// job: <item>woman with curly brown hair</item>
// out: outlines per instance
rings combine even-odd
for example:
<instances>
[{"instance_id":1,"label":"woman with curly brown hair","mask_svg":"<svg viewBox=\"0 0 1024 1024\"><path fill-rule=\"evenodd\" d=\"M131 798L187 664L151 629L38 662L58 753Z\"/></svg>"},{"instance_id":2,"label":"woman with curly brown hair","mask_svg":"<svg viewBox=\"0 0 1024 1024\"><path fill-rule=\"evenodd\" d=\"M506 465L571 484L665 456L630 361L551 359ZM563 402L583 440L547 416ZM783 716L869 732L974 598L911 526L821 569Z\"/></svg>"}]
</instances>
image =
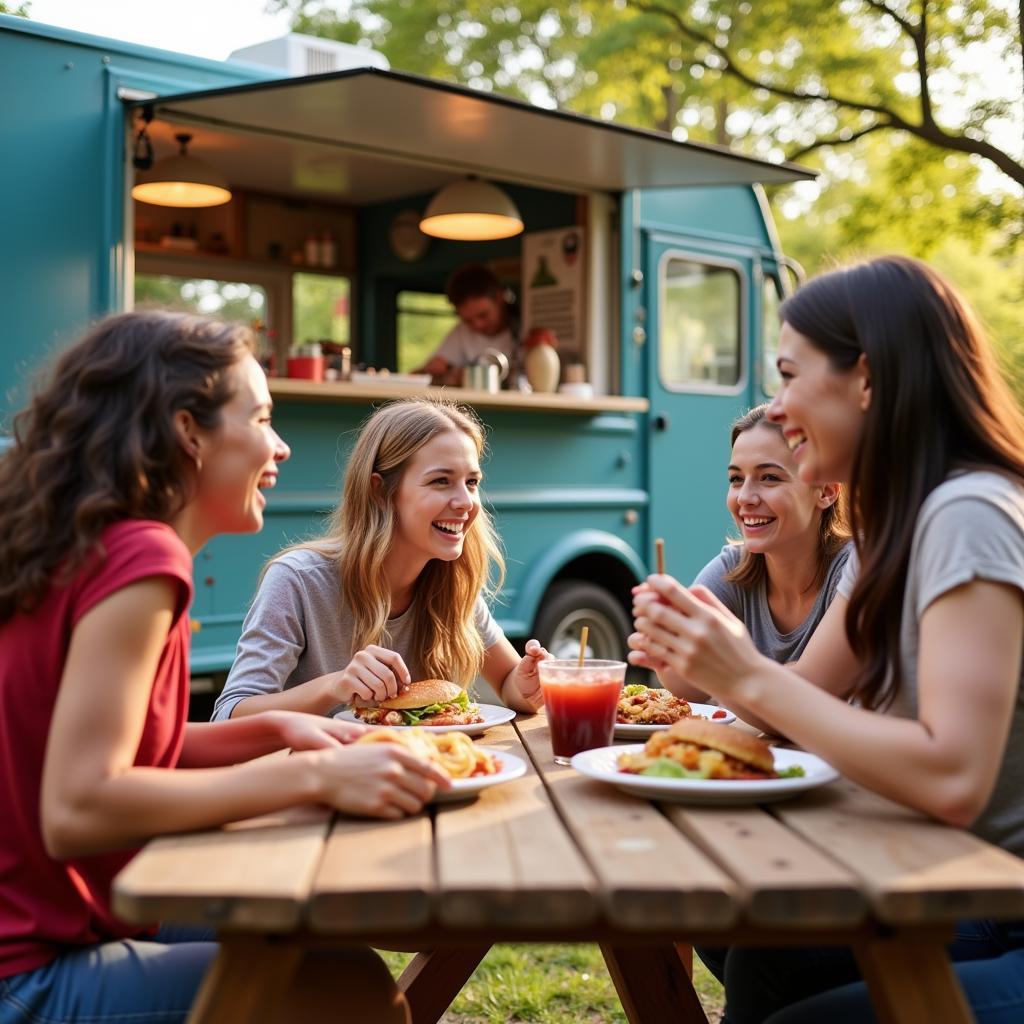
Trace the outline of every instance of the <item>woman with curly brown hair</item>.
<instances>
[{"instance_id":1,"label":"woman with curly brown hair","mask_svg":"<svg viewBox=\"0 0 1024 1024\"><path fill-rule=\"evenodd\" d=\"M133 1022L182 1020L216 948L209 935L140 929L119 921L111 911L110 882L145 840L161 834L209 827L303 803L326 804L349 812L394 817L418 811L445 778L397 745L344 745L364 728L283 711L217 724L187 723L189 619L193 555L217 532L254 532L262 527L265 496L289 450L271 427L271 399L246 329L187 314L145 312L109 317L60 357L26 411L16 417L13 446L0 460L0 842L0 1021L69 1020ZM294 751L284 760L251 760L281 747Z\"/></svg>"},{"instance_id":2,"label":"woman with curly brown hair","mask_svg":"<svg viewBox=\"0 0 1024 1024\"><path fill-rule=\"evenodd\" d=\"M805 483L838 480L848 483L854 548L833 602L793 671L762 657L738 621L707 590L683 588L668 576L652 576L636 607L635 648L729 704L737 702L865 787L1024 856L1024 416L1014 401L974 313L938 273L915 260L891 257L844 268L811 280L783 303L778 365L783 384L768 413L780 425ZM867 1022L875 1020L853 956L847 950L735 949L730 950L724 966L728 1022ZM1015 1024L1024 1018L1024 921L961 921L949 953L972 1010L982 1024Z\"/></svg>"}]
</instances>

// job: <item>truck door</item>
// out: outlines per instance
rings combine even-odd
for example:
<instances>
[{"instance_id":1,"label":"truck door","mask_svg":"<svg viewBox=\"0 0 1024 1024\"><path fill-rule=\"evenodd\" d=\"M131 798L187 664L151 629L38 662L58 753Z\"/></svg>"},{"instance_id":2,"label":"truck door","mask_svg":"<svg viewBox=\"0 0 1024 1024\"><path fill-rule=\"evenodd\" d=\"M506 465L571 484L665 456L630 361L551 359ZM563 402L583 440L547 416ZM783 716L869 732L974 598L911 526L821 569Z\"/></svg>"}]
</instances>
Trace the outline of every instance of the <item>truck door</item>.
<instances>
[{"instance_id":1,"label":"truck door","mask_svg":"<svg viewBox=\"0 0 1024 1024\"><path fill-rule=\"evenodd\" d=\"M650 499L649 514L650 538L665 538L667 570L687 584L721 548L731 523L725 507L731 421L756 401L754 391L760 391L751 363L753 261L751 255L717 252L686 239L660 233L647 233L644 241L647 324L646 357L647 388L650 401L648 474Z\"/></svg>"}]
</instances>

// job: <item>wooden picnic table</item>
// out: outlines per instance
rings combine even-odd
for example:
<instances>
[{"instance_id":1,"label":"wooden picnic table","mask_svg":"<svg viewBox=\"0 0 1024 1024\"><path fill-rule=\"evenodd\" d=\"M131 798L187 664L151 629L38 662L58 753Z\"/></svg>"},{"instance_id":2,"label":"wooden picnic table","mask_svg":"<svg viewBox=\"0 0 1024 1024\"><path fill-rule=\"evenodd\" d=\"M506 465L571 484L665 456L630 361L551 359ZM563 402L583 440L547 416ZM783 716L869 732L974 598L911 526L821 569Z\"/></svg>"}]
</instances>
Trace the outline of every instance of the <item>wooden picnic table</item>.
<instances>
[{"instance_id":1,"label":"wooden picnic table","mask_svg":"<svg viewBox=\"0 0 1024 1024\"><path fill-rule=\"evenodd\" d=\"M1024 862L962 831L941 825L842 780L765 808L657 805L554 765L544 714L488 730L485 745L524 756L531 765L525 777L483 791L472 801L437 805L426 813L397 822L358 820L307 808L205 832L154 839L117 878L114 907L124 919L214 925L222 945L189 1017L193 1024L256 1022L282 998L305 953L331 945L367 943L379 948L421 950L399 979L417 1024L437 1021L494 942L599 942L629 1022L705 1022L679 943L720 945L841 944L853 947L881 1022L935 1024L972 1020L944 951L957 918L1024 918Z\"/></svg>"}]
</instances>

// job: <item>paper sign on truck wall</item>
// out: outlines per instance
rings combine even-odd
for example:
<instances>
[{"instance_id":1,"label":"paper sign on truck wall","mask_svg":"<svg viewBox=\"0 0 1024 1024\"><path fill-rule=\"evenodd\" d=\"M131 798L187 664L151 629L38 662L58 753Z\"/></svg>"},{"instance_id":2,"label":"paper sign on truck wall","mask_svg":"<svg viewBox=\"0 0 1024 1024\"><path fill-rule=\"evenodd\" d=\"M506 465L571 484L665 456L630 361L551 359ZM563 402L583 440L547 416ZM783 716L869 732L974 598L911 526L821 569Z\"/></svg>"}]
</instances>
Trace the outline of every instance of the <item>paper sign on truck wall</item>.
<instances>
[{"instance_id":1,"label":"paper sign on truck wall","mask_svg":"<svg viewBox=\"0 0 1024 1024\"><path fill-rule=\"evenodd\" d=\"M581 358L584 352L584 297L585 281L584 230L580 225L541 232L528 233L523 236L521 298L522 327L524 336L534 328L548 328L558 336L558 351L562 361Z\"/></svg>"}]
</instances>

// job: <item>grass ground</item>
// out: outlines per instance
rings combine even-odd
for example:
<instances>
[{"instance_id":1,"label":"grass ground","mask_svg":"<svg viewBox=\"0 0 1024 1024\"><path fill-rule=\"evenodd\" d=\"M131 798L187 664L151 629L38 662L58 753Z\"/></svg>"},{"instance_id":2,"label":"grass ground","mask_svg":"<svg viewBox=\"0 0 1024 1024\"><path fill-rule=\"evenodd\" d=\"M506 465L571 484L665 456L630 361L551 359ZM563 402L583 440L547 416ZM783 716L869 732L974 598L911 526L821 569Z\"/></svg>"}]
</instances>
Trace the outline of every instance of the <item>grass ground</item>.
<instances>
[{"instance_id":1,"label":"grass ground","mask_svg":"<svg viewBox=\"0 0 1024 1024\"><path fill-rule=\"evenodd\" d=\"M625 1018L598 946L582 945L495 945L488 954L443 1019L444 1024L599 1024L626 1022ZM723 1003L721 985L695 960L695 986L711 1024L719 1021ZM383 952L383 957L396 978L411 958L410 954Z\"/></svg>"}]
</instances>

